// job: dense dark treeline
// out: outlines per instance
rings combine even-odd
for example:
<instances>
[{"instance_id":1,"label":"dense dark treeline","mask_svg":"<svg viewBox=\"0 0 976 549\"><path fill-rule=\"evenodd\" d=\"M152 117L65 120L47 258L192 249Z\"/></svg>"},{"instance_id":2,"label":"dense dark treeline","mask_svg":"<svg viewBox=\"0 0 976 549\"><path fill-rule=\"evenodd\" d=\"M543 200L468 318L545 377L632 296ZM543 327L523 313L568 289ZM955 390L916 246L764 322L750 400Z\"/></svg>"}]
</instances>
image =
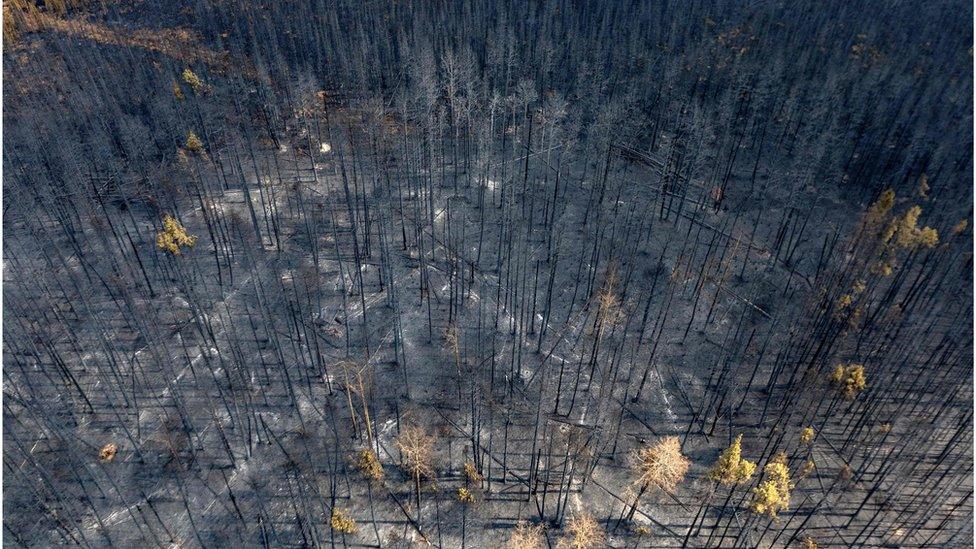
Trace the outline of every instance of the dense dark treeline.
<instances>
[{"instance_id":1,"label":"dense dark treeline","mask_svg":"<svg viewBox=\"0 0 976 549\"><path fill-rule=\"evenodd\" d=\"M970 88L968 29L956 10L908 3L840 2L828 6L761 3L751 11L736 3L515 3L500 7L490 3L387 2L277 2L269 3L201 2L170 10L139 9L151 25L190 23L207 41L184 49L229 50L229 60L215 67L237 81L234 93L273 129L281 129L298 99L292 91L299 83L363 97L383 93L389 102L399 93L446 124L458 123L470 130L468 110L484 117L494 95L503 101L517 94L519 84L569 99L569 114L585 136L601 115L624 119L624 136L657 145L657 135L674 127L683 111L701 108L728 150L741 139L732 132L759 134L770 118L781 121L784 135L766 137L805 150L803 166L817 180L846 173L845 187L876 192L889 182L910 189L919 173L926 172L938 190L957 194L961 186L944 183L964 175L971 115L965 99ZM116 158L168 159L183 134L162 73L130 48L97 48L68 37L54 37L37 46L51 57L38 64L9 63L8 117L22 114L29 119L10 130L11 139L27 148L26 159L51 148L52 170L69 163L58 149L84 144L92 154L110 150ZM445 98L442 87L448 60L453 68L454 99ZM205 105L192 116L223 115L230 105ZM182 69L178 60L156 59L177 75ZM109 4L107 18L122 17L120 4ZM63 142L49 148L38 135ZM34 99L10 94L26 88ZM62 133L44 130L56 121ZM57 116L36 116L53 108ZM188 59L210 59L203 52ZM57 78L66 73L84 77Z\"/></svg>"},{"instance_id":2,"label":"dense dark treeline","mask_svg":"<svg viewBox=\"0 0 976 549\"><path fill-rule=\"evenodd\" d=\"M4 143L4 541L16 545L336 545L541 546L952 546L972 541L972 61L971 6L868 2L814 4L714 2L178 2L166 7L121 1L5 4Z\"/></svg>"}]
</instances>

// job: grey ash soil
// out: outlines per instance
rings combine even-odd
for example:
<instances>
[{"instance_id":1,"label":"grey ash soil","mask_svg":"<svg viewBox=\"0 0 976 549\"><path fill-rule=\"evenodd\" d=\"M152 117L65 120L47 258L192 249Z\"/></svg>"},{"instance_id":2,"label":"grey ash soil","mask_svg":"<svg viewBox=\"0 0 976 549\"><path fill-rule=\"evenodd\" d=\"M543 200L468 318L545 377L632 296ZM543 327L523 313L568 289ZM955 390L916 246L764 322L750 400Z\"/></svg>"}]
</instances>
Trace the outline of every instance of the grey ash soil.
<instances>
[{"instance_id":1,"label":"grey ash soil","mask_svg":"<svg viewBox=\"0 0 976 549\"><path fill-rule=\"evenodd\" d=\"M245 174L253 203L276 217L278 239L264 233L222 268L221 286L198 202L182 199L179 216L199 243L182 257L167 257L153 250L154 222L141 212L131 218L139 249L157 274L154 297L132 303L138 318L119 314L117 295L67 293L63 302L36 304L76 328L72 333L52 333L47 344L59 349L74 382L48 378L45 406L16 397L43 364L10 361L6 426L9 444L30 445L29 455L44 468L77 478L76 488L51 495L58 504L76 506L86 524L73 532L75 543L128 545L152 542L208 545L337 543L390 546L421 538L406 514L414 514L411 479L399 469L395 435L403 423L417 423L436 435L436 482L425 482L419 530L435 545L450 547L496 545L520 519L535 518L544 499L546 516L598 508L619 517L631 492L626 454L638 445L666 435L686 436L684 450L693 462L690 479L673 498L658 493L640 508L635 520L654 531L654 545L680 546L691 518L689 506L711 488L703 476L732 432L745 434L747 456L763 451L757 419L764 404L763 389L748 394L734 382L726 399L740 406L731 432L727 417L717 417L718 429L689 427L705 387L731 355L747 365L756 360L757 346L730 350L725 343L735 325L746 330L792 323L790 303L814 294L816 248L857 213L830 207L835 222L819 222L774 250L775 224L763 224L751 238L748 221L757 214L742 197L728 197L729 207L685 205L683 214L660 215L660 170L652 163L612 159L604 205L586 211L597 161L586 169L566 165L551 312L542 349L536 344L542 316L526 331L499 300L497 258L503 199L521 201L517 180L485 185L485 211L477 208L478 187L433 185L435 251L427 253L432 302L421 301L417 253L400 249L401 236L383 225L399 214L392 196L373 199L372 254L361 268L366 296L359 296L348 220L334 153L316 154L314 169L307 158L265 150L266 165L276 154L281 175ZM622 314L607 339L590 377L594 290L576 289L575 274L593 250L582 217L607 215L609 233L631 226L630 239L607 238L629 261L613 264L630 285L621 298ZM348 359L366 374L376 449L388 475L383 484L370 486L350 464L353 453L363 446L361 409L353 425L342 363ZM51 523L29 519L40 512L33 491L49 488L8 473L7 515L21 538L44 544L66 541ZM803 508L832 483L845 462L828 443L811 449L818 471L798 485L793 499ZM478 400L483 483L472 505L457 502L456 488L465 484L460 466L472 459L470 392ZM813 189L781 189L764 178L766 220L782 218L789 207L807 200L831 202ZM214 207L244 239L250 237L243 189L211 189ZM854 486L830 497L839 517L821 516L803 528L821 538L836 536L843 509L865 493ZM21 260L7 268L8 300L38 288L22 282L48 267L42 259ZM330 504L345 508L360 522L360 533L339 540L327 525ZM641 307L652 287L650 320L664 312L671 318L662 330L637 347ZM462 400L457 399L456 365L444 339L449 313L461 330ZM550 270L546 238L531 237L524 257L546 277ZM463 264L464 289L456 311L449 312L450 272ZM317 212L317 275L302 209ZM607 543L621 547L641 543L627 526L612 531ZM69 264L38 280L84 279L77 265ZM120 453L110 464L93 459L101 444L118 442ZM530 471L535 440L549 445L543 468ZM545 166L533 155L530 187L543 187ZM298 299L317 305L293 322L288 308ZM720 255L687 242L729 242ZM654 346L656 353L639 400L633 400ZM364 362L363 297L368 321L369 359ZM764 388L769 374L764 363L752 383ZM18 246L18 225L12 220L8 246ZM462 220L447 234L447 209ZM341 279L333 234L337 235L345 280ZM85 389L86 403L70 387L76 382ZM415 193L404 198L408 210L418 201ZM27 320L7 318L9 329ZM494 392L486 373L496 371ZM572 482L566 495L556 487ZM485 234L476 231L484 214ZM748 520L740 510L731 520Z\"/></svg>"},{"instance_id":2,"label":"grey ash soil","mask_svg":"<svg viewBox=\"0 0 976 549\"><path fill-rule=\"evenodd\" d=\"M932 6L883 8L757 5L755 14L715 3L575 6L550 3L440 10L427 3L336 1L330 11L300 2L256 4L225 0L157 10L148 3L109 2L68 12L105 25L95 37L61 26L26 31L4 54L3 371L4 545L33 547L503 547L520 521L545 525L546 547L564 546L571 518L589 514L603 530L608 547L801 547L807 538L821 547L957 547L972 544L972 227L971 158L971 62L954 21ZM652 487L640 496L630 456L669 435L679 438L691 469L673 492ZM789 504L775 519L749 511L765 465L783 452L793 479ZM743 457L758 463L758 474L731 490L707 479L719 454L741 433ZM418 426L435 439L419 498L397 442L408 426ZM918 226L938 229L938 245L891 249L879 234L918 205ZM174 256L156 246L165 214L178 219L197 243ZM868 383L847 398L828 378L835 366L863 364ZM370 482L355 462L366 448L378 455L385 478ZM897 194L879 229L865 213L890 186ZM337 509L356 520L357 532L344 534L331 523ZM466 47L426 39L444 33ZM153 34L179 25L196 33ZM192 130L203 150L188 150ZM135 39L161 39L165 50Z\"/></svg>"}]
</instances>

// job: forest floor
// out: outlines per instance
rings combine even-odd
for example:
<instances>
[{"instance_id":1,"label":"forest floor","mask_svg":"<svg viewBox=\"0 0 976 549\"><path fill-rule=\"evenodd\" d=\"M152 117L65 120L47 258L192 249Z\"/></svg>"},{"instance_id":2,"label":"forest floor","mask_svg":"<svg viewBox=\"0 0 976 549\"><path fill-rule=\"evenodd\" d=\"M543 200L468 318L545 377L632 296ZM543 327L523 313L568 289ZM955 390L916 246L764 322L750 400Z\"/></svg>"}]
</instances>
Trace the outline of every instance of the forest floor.
<instances>
[{"instance_id":1,"label":"forest floor","mask_svg":"<svg viewBox=\"0 0 976 549\"><path fill-rule=\"evenodd\" d=\"M733 501L725 515L709 514L699 534L685 538L701 501L714 491L706 471L735 435L744 434L743 455L760 456L772 425L790 440L804 425L783 418L771 364L759 347L780 345L817 296L818 254L836 234L849 232L859 211L828 190L736 175L719 208L697 202L708 182L661 183L664 160L650 154L640 163L614 156L604 185L596 152L562 164L558 216L549 211L554 173L552 148L525 156L502 150L507 166L491 165L491 182L437 157L431 170L389 174L369 152L342 148L356 171L350 200L337 150L308 157L297 142L280 150L263 149L253 163L264 173L227 167L230 151L210 151L222 164L195 159L189 170L208 182L206 196L181 198L178 216L199 243L179 258L155 251L156 220L145 211L130 212L131 245L157 273L153 294L131 304L139 319L120 305L134 293L110 291L87 295L63 282L90 277L79 263L53 266L46 255L23 254L15 267L19 295L60 285L63 303L37 303L47 314L70 319L75 333L53 333L17 364L22 368L53 368L45 354L65 360L38 392L51 398L39 416L36 403L17 398L17 385L30 377L11 366L6 431L46 468L77 477L77 494L48 494L64 505L85 507L84 544L130 546L151 543L295 546L329 543L385 548L424 539L440 547L495 547L519 521L589 512L602 519L612 547L728 546L742 527L750 529L739 545L779 547L808 535L824 545L909 545L932 535L944 516L932 515L926 527L899 540L870 534L854 539L848 526L899 513L895 501L912 498L912 487L865 488L858 482L877 472L854 472L833 441L842 440L844 413L823 424L813 445L794 445L791 465L811 460L816 467L796 483L790 512L771 522L744 511L749 491L717 489L709 502ZM644 498L632 521L616 524L635 496L627 457L633 449L666 435L682 437L692 479L673 494L657 492ZM406 424L418 424L435 437L435 479L425 480L418 514L411 477L401 469L395 436ZM8 471L6 524L16 524L22 539L41 544L63 543L66 530L35 519L40 501ZM368 484L350 463L368 422L387 478ZM610 264L620 286L619 315L597 331L598 296ZM359 534L344 537L328 527L331 507L345 508L359 523ZM432 205L423 258L412 244L413 218L426 205ZM228 238L249 244L226 251L208 234L208 215L221 217ZM865 455L889 450L876 425L857 444ZM737 329L770 334L768 341L730 348ZM109 442L119 443L119 454L108 462L87 459ZM478 462L484 482L465 480L464 464ZM444 337L460 326L458 357ZM457 488L470 485L475 502L458 502ZM549 311L535 291L551 287ZM972 489L968 472L960 471L960 490ZM532 291L532 308L512 306ZM110 238L90 227L87 242ZM755 185L765 190L760 201L745 191ZM5 225L16 247L18 224ZM555 230L542 230L550 215L558 220ZM953 432L937 432L930 442L945 441ZM395 195L383 177L399 178ZM525 231L527 212L539 230ZM601 226L596 247L590 227ZM32 272L39 286L24 284Z\"/></svg>"}]
</instances>

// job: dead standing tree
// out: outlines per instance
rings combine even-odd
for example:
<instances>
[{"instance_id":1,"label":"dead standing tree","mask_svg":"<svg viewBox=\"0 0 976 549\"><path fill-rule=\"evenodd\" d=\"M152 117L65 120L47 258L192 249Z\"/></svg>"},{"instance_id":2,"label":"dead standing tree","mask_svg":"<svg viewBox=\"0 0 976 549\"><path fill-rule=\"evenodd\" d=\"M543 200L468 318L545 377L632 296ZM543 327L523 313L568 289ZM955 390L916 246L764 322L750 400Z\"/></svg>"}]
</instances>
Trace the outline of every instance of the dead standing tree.
<instances>
[{"instance_id":1,"label":"dead standing tree","mask_svg":"<svg viewBox=\"0 0 976 549\"><path fill-rule=\"evenodd\" d=\"M400 453L403 466L410 475L414 484L415 500L417 507L417 523L421 523L421 479L435 479L433 464L435 437L426 433L424 429L418 426L412 425L402 430L396 441L396 445Z\"/></svg>"}]
</instances>

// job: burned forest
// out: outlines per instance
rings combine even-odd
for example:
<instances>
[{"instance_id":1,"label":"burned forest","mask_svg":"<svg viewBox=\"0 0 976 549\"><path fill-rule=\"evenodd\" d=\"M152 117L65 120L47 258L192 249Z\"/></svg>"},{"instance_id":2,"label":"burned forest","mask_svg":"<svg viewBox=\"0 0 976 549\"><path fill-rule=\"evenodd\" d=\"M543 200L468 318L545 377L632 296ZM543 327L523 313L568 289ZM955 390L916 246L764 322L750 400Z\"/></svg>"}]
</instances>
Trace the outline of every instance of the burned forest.
<instances>
[{"instance_id":1,"label":"burned forest","mask_svg":"<svg viewBox=\"0 0 976 549\"><path fill-rule=\"evenodd\" d=\"M11 547L405 547L548 549L684 547L965 547L973 545L973 5L969 2L649 0L3 0L3 545Z\"/></svg>"}]
</instances>

